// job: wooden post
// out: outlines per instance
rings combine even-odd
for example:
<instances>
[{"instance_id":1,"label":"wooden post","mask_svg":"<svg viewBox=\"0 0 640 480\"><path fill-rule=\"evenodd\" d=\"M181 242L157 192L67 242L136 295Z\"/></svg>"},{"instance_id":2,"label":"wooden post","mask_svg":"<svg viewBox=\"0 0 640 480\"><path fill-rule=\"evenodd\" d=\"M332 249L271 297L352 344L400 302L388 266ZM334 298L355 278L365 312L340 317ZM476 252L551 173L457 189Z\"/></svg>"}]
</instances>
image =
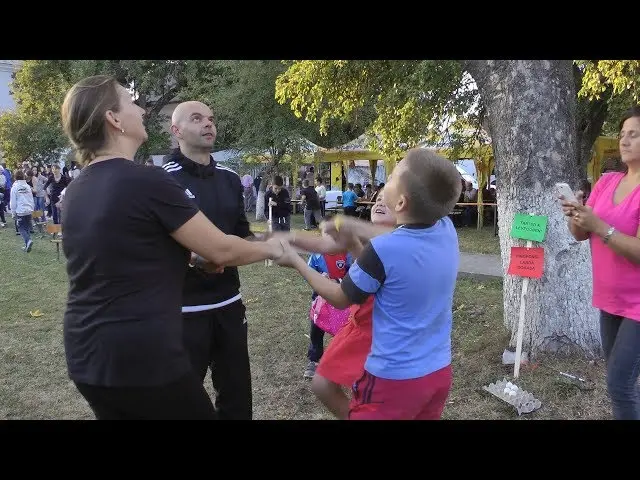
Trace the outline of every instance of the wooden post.
<instances>
[{"instance_id":1,"label":"wooden post","mask_svg":"<svg viewBox=\"0 0 640 480\"><path fill-rule=\"evenodd\" d=\"M529 282L529 277L524 277L523 280L520 301L519 321L517 335L517 342L515 355L514 374L514 378L518 378L520 369L522 348L524 326L526 309L526 299ZM527 241L526 248L532 248L532 241Z\"/></svg>"},{"instance_id":2,"label":"wooden post","mask_svg":"<svg viewBox=\"0 0 640 480\"><path fill-rule=\"evenodd\" d=\"M273 216L272 212L273 210L273 206L269 204L268 230L270 234L273 230ZM272 266L273 262L271 259L266 259L265 262L265 266Z\"/></svg>"}]
</instances>

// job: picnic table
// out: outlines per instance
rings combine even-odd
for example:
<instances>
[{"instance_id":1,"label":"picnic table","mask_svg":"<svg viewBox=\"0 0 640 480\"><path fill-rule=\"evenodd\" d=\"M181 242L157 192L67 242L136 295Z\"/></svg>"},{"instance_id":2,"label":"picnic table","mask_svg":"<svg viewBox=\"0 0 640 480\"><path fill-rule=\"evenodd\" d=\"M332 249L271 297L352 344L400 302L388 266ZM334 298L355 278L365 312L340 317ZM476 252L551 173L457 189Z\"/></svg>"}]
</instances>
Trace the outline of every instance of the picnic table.
<instances>
[{"instance_id":1,"label":"picnic table","mask_svg":"<svg viewBox=\"0 0 640 480\"><path fill-rule=\"evenodd\" d=\"M456 210L455 207L478 206L476 207L483 206L487 206L492 207L493 211L494 235L494 236L498 236L497 217L497 203L465 203L456 203L454 210L449 215L461 215L463 210Z\"/></svg>"}]
</instances>

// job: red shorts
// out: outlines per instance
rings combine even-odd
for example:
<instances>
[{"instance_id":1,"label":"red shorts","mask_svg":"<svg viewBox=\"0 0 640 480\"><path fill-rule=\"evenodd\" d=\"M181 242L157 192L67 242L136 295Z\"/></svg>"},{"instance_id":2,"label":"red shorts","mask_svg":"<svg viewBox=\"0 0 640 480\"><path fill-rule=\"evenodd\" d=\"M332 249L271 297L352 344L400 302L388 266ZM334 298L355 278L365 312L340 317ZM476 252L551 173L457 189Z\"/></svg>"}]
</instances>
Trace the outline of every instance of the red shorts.
<instances>
[{"instance_id":1,"label":"red shorts","mask_svg":"<svg viewBox=\"0 0 640 480\"><path fill-rule=\"evenodd\" d=\"M437 420L441 418L442 412L452 384L452 370L450 365L420 378L404 380L393 380L378 378L365 371L353 388L353 397L350 404L349 420Z\"/></svg>"},{"instance_id":2,"label":"red shorts","mask_svg":"<svg viewBox=\"0 0 640 480\"><path fill-rule=\"evenodd\" d=\"M356 381L362 376L366 359L370 352L372 341L372 313L374 297L372 296L362 305L356 305L352 306L348 323L342 328L330 342L317 367L316 373L334 383L351 388Z\"/></svg>"}]
</instances>

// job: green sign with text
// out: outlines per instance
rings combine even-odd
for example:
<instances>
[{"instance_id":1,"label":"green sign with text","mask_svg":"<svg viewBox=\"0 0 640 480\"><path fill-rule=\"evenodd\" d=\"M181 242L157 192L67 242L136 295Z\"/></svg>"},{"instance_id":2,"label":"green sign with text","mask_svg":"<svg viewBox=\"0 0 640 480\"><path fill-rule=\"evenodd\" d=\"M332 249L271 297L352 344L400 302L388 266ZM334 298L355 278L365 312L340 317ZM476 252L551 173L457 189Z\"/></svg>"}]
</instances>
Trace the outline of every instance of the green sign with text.
<instances>
[{"instance_id":1,"label":"green sign with text","mask_svg":"<svg viewBox=\"0 0 640 480\"><path fill-rule=\"evenodd\" d=\"M518 213L515 216L511 231L511 237L539 242L542 242L545 238L548 219L546 216L529 215Z\"/></svg>"}]
</instances>

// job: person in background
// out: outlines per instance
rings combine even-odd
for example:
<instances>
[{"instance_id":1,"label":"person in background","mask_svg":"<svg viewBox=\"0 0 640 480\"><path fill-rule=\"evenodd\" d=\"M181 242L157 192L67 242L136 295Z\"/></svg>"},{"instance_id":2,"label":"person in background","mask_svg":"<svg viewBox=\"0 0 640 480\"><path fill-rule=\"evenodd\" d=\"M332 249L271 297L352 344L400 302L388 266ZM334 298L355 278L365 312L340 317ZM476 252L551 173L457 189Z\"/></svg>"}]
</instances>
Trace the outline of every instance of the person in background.
<instances>
[{"instance_id":1,"label":"person in background","mask_svg":"<svg viewBox=\"0 0 640 480\"><path fill-rule=\"evenodd\" d=\"M6 189L7 182L6 178L4 174L4 167L0 164L0 228L6 228L5 208L6 210L5 202L5 198L7 199L7 203L9 203L10 190Z\"/></svg>"},{"instance_id":2,"label":"person in background","mask_svg":"<svg viewBox=\"0 0 640 480\"><path fill-rule=\"evenodd\" d=\"M61 169L59 164L55 163L52 166L52 175L48 180L44 186L45 192L49 192L45 198L45 202L50 205L54 224L60 224L61 220L58 207L56 206L60 199L60 193L68 186L70 181L68 177L62 174ZM50 190L46 190L50 188Z\"/></svg>"},{"instance_id":3,"label":"person in background","mask_svg":"<svg viewBox=\"0 0 640 480\"><path fill-rule=\"evenodd\" d=\"M311 185L310 187L310 180L306 179L302 181L301 199L304 204L304 212L305 230L312 230L314 226L319 224L321 220L320 204L316 190Z\"/></svg>"},{"instance_id":4,"label":"person in background","mask_svg":"<svg viewBox=\"0 0 640 480\"><path fill-rule=\"evenodd\" d=\"M31 238L32 222L32 214L34 210L34 200L33 191L30 185L26 182L25 175L23 170L17 170L15 174L15 181L11 188L10 201L10 207L12 215L15 219L18 230L23 239L25 244L23 250L27 253L31 251L33 243Z\"/></svg>"},{"instance_id":5,"label":"person in background","mask_svg":"<svg viewBox=\"0 0 640 480\"><path fill-rule=\"evenodd\" d=\"M46 221L45 212L45 186L47 182L47 178L43 175L41 167L32 166L33 180L33 187L35 191L35 195L34 199L35 203L34 207L36 211L41 211L43 212L42 216L39 221L43 222Z\"/></svg>"},{"instance_id":6,"label":"person in background","mask_svg":"<svg viewBox=\"0 0 640 480\"><path fill-rule=\"evenodd\" d=\"M272 209L272 227L273 231L290 231L291 199L288 190L283 187L284 183L281 176L276 175L273 180L273 186L270 192L265 194L265 215L269 220L269 205Z\"/></svg>"},{"instance_id":7,"label":"person in background","mask_svg":"<svg viewBox=\"0 0 640 480\"><path fill-rule=\"evenodd\" d=\"M320 215L323 219L325 217L326 195L326 188L324 184L324 181L319 174L316 178L316 185L315 189L320 203Z\"/></svg>"},{"instance_id":8,"label":"person in background","mask_svg":"<svg viewBox=\"0 0 640 480\"><path fill-rule=\"evenodd\" d=\"M343 210L345 215L352 216L357 216L356 211L356 203L358 199L357 195L354 191L354 186L352 183L348 183L347 190L343 192L342 199Z\"/></svg>"}]
</instances>

